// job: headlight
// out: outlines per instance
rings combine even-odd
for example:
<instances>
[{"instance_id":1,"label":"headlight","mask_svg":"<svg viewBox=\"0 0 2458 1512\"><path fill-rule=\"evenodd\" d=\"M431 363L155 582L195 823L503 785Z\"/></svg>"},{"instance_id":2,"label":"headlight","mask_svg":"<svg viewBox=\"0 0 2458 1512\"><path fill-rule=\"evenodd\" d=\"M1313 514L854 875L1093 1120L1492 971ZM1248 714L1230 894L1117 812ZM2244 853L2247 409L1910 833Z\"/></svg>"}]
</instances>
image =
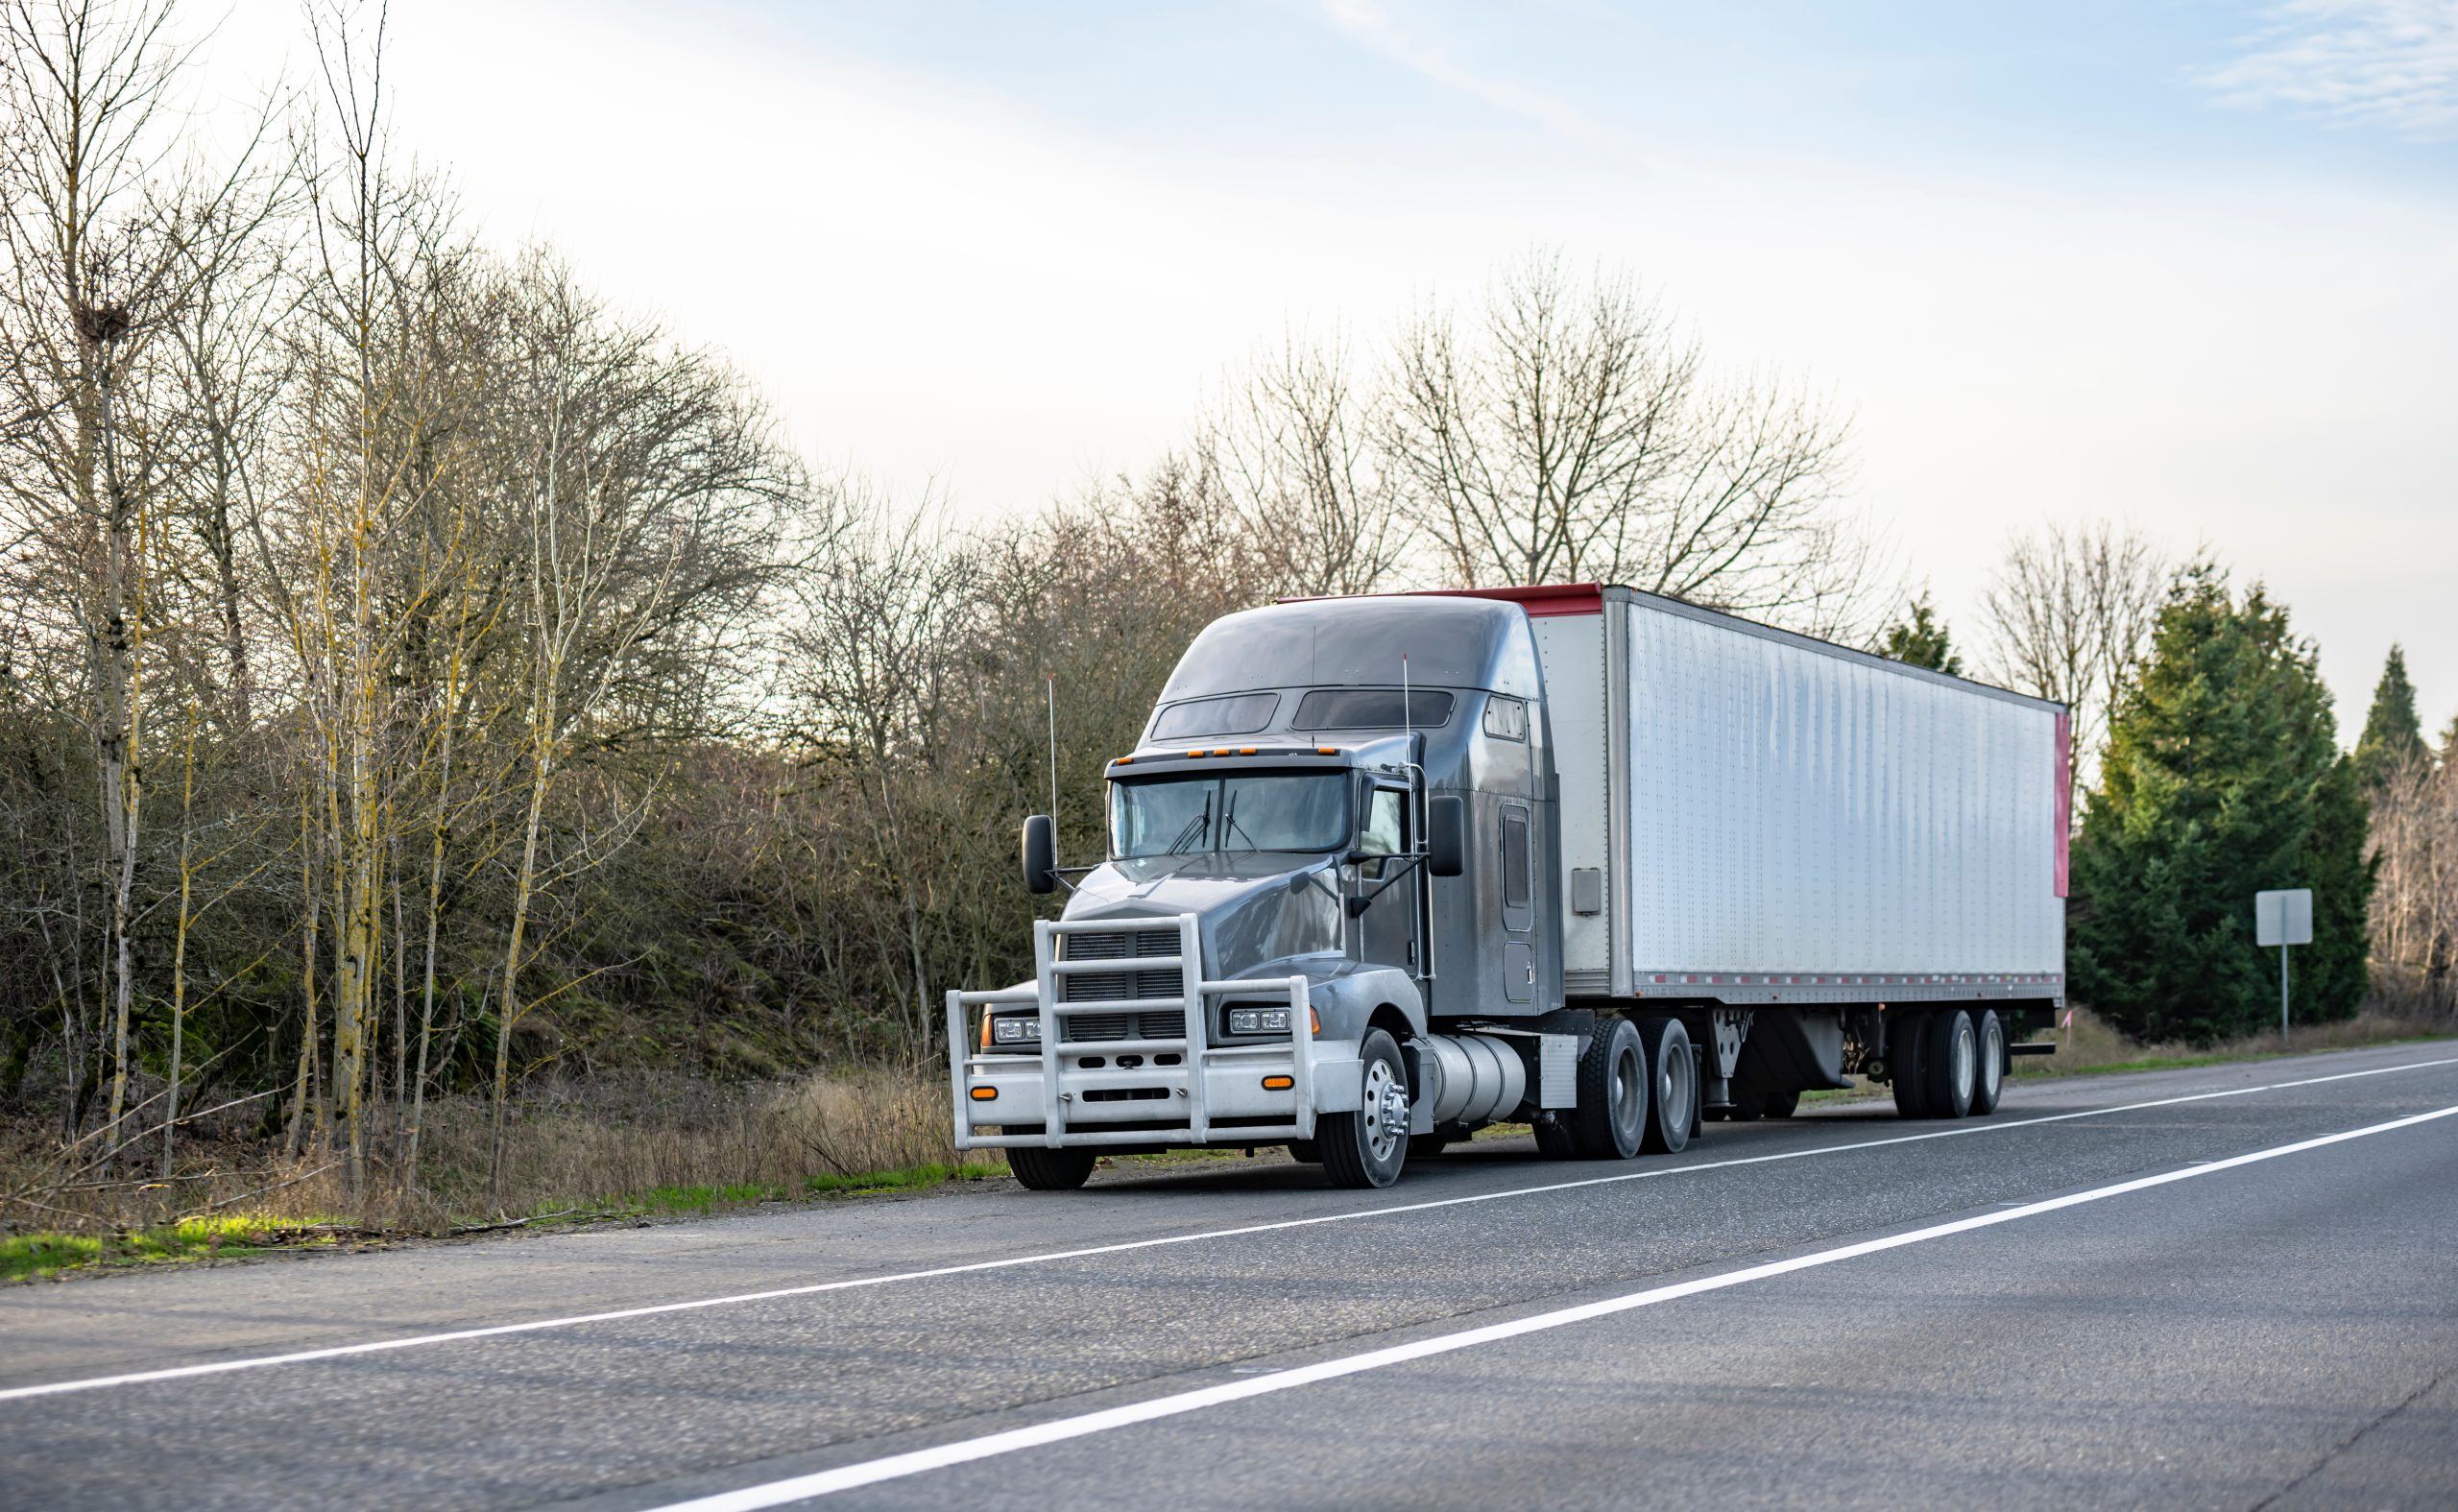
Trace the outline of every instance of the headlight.
<instances>
[{"instance_id":1,"label":"headlight","mask_svg":"<svg viewBox=\"0 0 2458 1512\"><path fill-rule=\"evenodd\" d=\"M1041 1027L1037 1017L1010 1016L993 1019L993 1039L995 1044L1040 1043Z\"/></svg>"},{"instance_id":2,"label":"headlight","mask_svg":"<svg viewBox=\"0 0 2458 1512\"><path fill-rule=\"evenodd\" d=\"M1285 1008L1269 1009L1232 1009L1228 1015L1228 1029L1231 1034L1242 1035L1288 1032L1289 1025L1289 1011Z\"/></svg>"}]
</instances>

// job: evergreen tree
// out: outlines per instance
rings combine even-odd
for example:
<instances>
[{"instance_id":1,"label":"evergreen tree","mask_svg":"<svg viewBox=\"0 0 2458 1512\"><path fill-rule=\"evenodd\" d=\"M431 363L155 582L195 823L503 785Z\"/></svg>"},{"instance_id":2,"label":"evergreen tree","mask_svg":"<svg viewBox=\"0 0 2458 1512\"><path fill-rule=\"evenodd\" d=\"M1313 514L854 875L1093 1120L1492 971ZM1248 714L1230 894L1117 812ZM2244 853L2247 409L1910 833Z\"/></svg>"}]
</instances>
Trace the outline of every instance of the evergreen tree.
<instances>
[{"instance_id":1,"label":"evergreen tree","mask_svg":"<svg viewBox=\"0 0 2458 1512\"><path fill-rule=\"evenodd\" d=\"M2315 942L2295 953L2293 1015L2303 1021L2351 1016L2367 990L2365 918L2375 868L2364 852L2369 804L2351 762L2336 750L2334 720L2310 643L2291 636L2286 613L2257 586L2237 603L2219 568L2203 562L2181 573L2160 613L2150 656L2114 719L2098 789L2089 795L2074 859L2070 966L2076 994L2128 1032L2146 1039L2181 1038L2200 1043L2255 1031L2277 1021L2277 955L2253 945L2253 899L2260 889L2309 887L2315 892Z\"/></svg>"},{"instance_id":2,"label":"evergreen tree","mask_svg":"<svg viewBox=\"0 0 2458 1512\"><path fill-rule=\"evenodd\" d=\"M2427 755L2413 685L2407 673L2401 646L2392 645L2354 754L2358 773L2368 791L2374 791L2403 761Z\"/></svg>"},{"instance_id":3,"label":"evergreen tree","mask_svg":"<svg viewBox=\"0 0 2458 1512\"><path fill-rule=\"evenodd\" d=\"M1935 612L1925 589L1909 607L1909 618L1891 627L1882 641L1881 654L1890 659L1953 675L1962 674L1961 657L1952 649L1948 629Z\"/></svg>"}]
</instances>

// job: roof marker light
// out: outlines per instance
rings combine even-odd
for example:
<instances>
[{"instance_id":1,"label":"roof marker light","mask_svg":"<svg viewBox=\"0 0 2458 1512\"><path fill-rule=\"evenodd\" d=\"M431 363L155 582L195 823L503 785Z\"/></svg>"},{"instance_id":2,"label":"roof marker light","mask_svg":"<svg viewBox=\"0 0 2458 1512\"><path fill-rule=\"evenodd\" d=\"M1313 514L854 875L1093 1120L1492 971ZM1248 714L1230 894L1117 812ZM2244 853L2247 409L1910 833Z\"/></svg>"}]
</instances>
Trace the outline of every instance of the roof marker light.
<instances>
[{"instance_id":1,"label":"roof marker light","mask_svg":"<svg viewBox=\"0 0 2458 1512\"><path fill-rule=\"evenodd\" d=\"M1327 756L1336 756L1339 754L1338 748L1327 746L1316 747L1315 754Z\"/></svg>"}]
</instances>

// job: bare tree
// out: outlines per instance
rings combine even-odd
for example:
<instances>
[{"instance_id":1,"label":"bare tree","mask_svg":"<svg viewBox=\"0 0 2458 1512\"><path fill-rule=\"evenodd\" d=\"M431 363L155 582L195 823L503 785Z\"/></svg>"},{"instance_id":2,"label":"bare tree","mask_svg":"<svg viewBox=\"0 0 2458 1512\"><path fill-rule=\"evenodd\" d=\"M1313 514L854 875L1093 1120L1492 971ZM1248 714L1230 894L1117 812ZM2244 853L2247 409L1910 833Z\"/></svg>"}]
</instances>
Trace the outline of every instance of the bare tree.
<instances>
[{"instance_id":1,"label":"bare tree","mask_svg":"<svg viewBox=\"0 0 2458 1512\"><path fill-rule=\"evenodd\" d=\"M1606 580L1823 633L1867 634L1877 572L1867 544L1833 509L1845 473L1846 426L1807 396L1772 380L1723 381L1709 376L1701 348L1623 275L1603 274L1576 283L1554 254L1535 254L1497 275L1481 308L1465 318L1438 305L1422 310L1401 335L1384 431L1387 461L1411 521L1436 546L1442 571L1458 583Z\"/></svg>"},{"instance_id":2,"label":"bare tree","mask_svg":"<svg viewBox=\"0 0 2458 1512\"><path fill-rule=\"evenodd\" d=\"M170 35L168 0L9 0L0 6L0 81L10 128L0 137L0 382L12 422L0 429L11 452L0 473L16 532L49 558L60 641L75 645L84 672L73 712L92 742L105 840L112 1147L129 1099L135 983L132 935L146 807L145 681L153 611L148 575L162 548L162 502L181 462L157 345L191 299L199 276L231 255L256 226L253 216L236 211L264 126L221 174L175 157L180 132L171 96L187 56Z\"/></svg>"},{"instance_id":3,"label":"bare tree","mask_svg":"<svg viewBox=\"0 0 2458 1512\"><path fill-rule=\"evenodd\" d=\"M1395 504L1374 440L1383 423L1372 399L1358 391L1346 342L1337 332L1318 346L1292 332L1256 359L1203 427L1200 451L1247 520L1279 588L1289 592L1341 594L1366 592L1383 586L1404 555Z\"/></svg>"},{"instance_id":4,"label":"bare tree","mask_svg":"<svg viewBox=\"0 0 2458 1512\"><path fill-rule=\"evenodd\" d=\"M2078 526L2050 525L2037 534L2014 535L1982 600L1986 674L2011 687L2070 705L2073 759L2069 771L2076 796L2089 788L2115 705L2148 648L2174 565L2133 527L2105 521ZM2079 822L2080 804L2069 808Z\"/></svg>"}]
</instances>

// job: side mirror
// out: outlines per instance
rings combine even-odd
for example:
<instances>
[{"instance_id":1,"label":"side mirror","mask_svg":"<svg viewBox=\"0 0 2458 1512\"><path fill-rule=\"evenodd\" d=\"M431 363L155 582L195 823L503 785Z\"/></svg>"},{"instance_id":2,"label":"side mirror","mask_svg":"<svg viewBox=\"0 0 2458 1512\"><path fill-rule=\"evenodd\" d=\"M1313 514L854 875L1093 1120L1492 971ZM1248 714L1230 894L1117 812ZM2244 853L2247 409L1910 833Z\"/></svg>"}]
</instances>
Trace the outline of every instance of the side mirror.
<instances>
[{"instance_id":1,"label":"side mirror","mask_svg":"<svg viewBox=\"0 0 2458 1512\"><path fill-rule=\"evenodd\" d=\"M1038 895L1048 894L1055 890L1057 880L1055 873L1054 829L1051 816L1034 813L1025 819L1021 833L1021 855L1024 884L1028 892Z\"/></svg>"},{"instance_id":2,"label":"side mirror","mask_svg":"<svg viewBox=\"0 0 2458 1512\"><path fill-rule=\"evenodd\" d=\"M1436 795L1428 802L1428 867L1433 876L1457 877L1464 872L1467 842L1467 822L1465 799L1458 795Z\"/></svg>"}]
</instances>

